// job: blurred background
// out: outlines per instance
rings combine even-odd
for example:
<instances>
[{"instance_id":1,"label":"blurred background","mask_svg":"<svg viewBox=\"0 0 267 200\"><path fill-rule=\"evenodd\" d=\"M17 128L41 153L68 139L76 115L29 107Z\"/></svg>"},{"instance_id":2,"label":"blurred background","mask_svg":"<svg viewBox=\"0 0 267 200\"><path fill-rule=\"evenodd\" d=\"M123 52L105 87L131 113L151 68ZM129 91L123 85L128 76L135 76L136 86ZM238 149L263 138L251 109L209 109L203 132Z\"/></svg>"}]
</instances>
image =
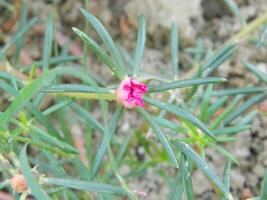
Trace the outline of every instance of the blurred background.
<instances>
[{"instance_id":1,"label":"blurred background","mask_svg":"<svg viewBox=\"0 0 267 200\"><path fill-rule=\"evenodd\" d=\"M80 41L70 28L75 27L84 29L85 25L84 19L80 12L80 7L85 7L101 20L117 43L129 52L133 52L136 42L138 18L140 14L145 15L147 22L147 39L143 65L146 70L155 74L160 74L171 69L170 54L170 27L173 20L178 23L180 38L180 64L182 74L188 74L192 68L192 62L190 54L200 40L205 48L216 49L242 28L242 23L233 15L223 0L147 0L143 1L137 0L32 0L25 1L21 0L10 0L6 1L0 0L0 47L16 32L21 16L21 7L26 5L29 11L29 18L38 17L41 21L32 28L25 39L24 46L19 56L19 63L24 64L31 64L42 57L44 26L48 16L52 16L55 24L55 39L59 46L69 45L69 54L77 56L83 56L83 49ZM241 199L259 194L259 190L264 170L267 166L267 116L260 115L254 120L252 130L238 135L235 142L228 144L227 148L240 160L241 165L233 167L232 176L232 188L233 194ZM229 87L239 87L251 84L257 84L257 79L245 70L241 64L240 60L246 60L257 63L258 67L267 73L267 48L256 48L255 44L249 43L243 43L232 59L223 64L216 73L216 75L225 77L230 81L224 86ZM146 175L130 183L133 187L144 188L148 193L148 199L162 199L168 195L168 189L157 174L149 171ZM267 0L235 0L240 9L241 16L248 22L254 19L262 13L267 10ZM198 199L213 199L213 193L209 184L200 171L195 171L193 183ZM207 158L220 175L224 164L222 157L215 152L209 150ZM94 56L90 56L88 68L101 76L107 73L102 63L97 60ZM267 112L267 101L260 103L257 109ZM142 149L136 147L135 154L145 160ZM88 34L97 40L96 33L88 26ZM130 127L139 120L132 116L128 122Z\"/></svg>"}]
</instances>

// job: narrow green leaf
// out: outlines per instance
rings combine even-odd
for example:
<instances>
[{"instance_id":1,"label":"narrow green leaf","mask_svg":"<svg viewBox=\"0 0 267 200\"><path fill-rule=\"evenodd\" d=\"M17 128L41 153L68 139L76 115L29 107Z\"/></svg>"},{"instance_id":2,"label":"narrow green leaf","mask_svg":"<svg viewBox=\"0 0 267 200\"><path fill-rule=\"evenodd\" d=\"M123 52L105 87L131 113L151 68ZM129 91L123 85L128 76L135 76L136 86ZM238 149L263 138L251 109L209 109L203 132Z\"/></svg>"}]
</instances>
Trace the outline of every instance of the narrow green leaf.
<instances>
[{"instance_id":1,"label":"narrow green leaf","mask_svg":"<svg viewBox=\"0 0 267 200\"><path fill-rule=\"evenodd\" d=\"M72 179L68 179L50 178L43 178L43 183L47 185L52 185L61 186L74 189L87 191L97 193L106 193L111 194L126 195L126 191L122 188L118 186L111 185L102 183L91 182L83 181Z\"/></svg>"},{"instance_id":2,"label":"narrow green leaf","mask_svg":"<svg viewBox=\"0 0 267 200\"><path fill-rule=\"evenodd\" d=\"M231 160L227 160L227 161L224 168L223 178L223 182L226 187L228 190L229 191L230 191L231 175ZM223 196L222 195L221 200L228 200Z\"/></svg>"},{"instance_id":3,"label":"narrow green leaf","mask_svg":"<svg viewBox=\"0 0 267 200\"><path fill-rule=\"evenodd\" d=\"M145 18L142 14L139 18L139 25L138 29L137 44L135 53L134 66L134 70L133 74L136 75L138 75L140 70L140 67L141 65L144 52L146 37L146 25Z\"/></svg>"},{"instance_id":4,"label":"narrow green leaf","mask_svg":"<svg viewBox=\"0 0 267 200\"><path fill-rule=\"evenodd\" d=\"M264 178L262 184L261 190L261 194L259 198L259 200L263 200L267 199L267 171L265 171L264 176Z\"/></svg>"},{"instance_id":5,"label":"narrow green leaf","mask_svg":"<svg viewBox=\"0 0 267 200\"><path fill-rule=\"evenodd\" d=\"M225 96L223 97L218 100L217 100L209 107L207 112L208 118L210 117L224 105L228 98L229 97Z\"/></svg>"},{"instance_id":6,"label":"narrow green leaf","mask_svg":"<svg viewBox=\"0 0 267 200\"><path fill-rule=\"evenodd\" d=\"M241 14L240 10L238 6L234 0L223 0L224 2L228 7L233 14L239 21L242 26L245 26L246 25L246 21L245 20Z\"/></svg>"},{"instance_id":7,"label":"narrow green leaf","mask_svg":"<svg viewBox=\"0 0 267 200\"><path fill-rule=\"evenodd\" d=\"M31 194L37 199L47 200L51 199L41 188L38 183L31 171L30 165L29 165L26 153L27 147L27 145L25 145L22 150L19 157L20 162L20 166L23 174L31 191Z\"/></svg>"},{"instance_id":8,"label":"narrow green leaf","mask_svg":"<svg viewBox=\"0 0 267 200\"><path fill-rule=\"evenodd\" d=\"M173 21L171 27L171 56L173 72L173 80L174 80L178 79L179 73L179 43L178 30L177 25L175 21Z\"/></svg>"},{"instance_id":9,"label":"narrow green leaf","mask_svg":"<svg viewBox=\"0 0 267 200\"><path fill-rule=\"evenodd\" d=\"M224 90L213 91L211 95L214 96L226 96L235 95L244 94L257 93L261 93L265 91L266 91L267 88L261 87L245 87L243 88L226 89Z\"/></svg>"},{"instance_id":10,"label":"narrow green leaf","mask_svg":"<svg viewBox=\"0 0 267 200\"><path fill-rule=\"evenodd\" d=\"M260 80L267 84L267 74L262 71L255 66L249 63L243 62L242 62L243 64L246 68L247 69L252 72L255 76L259 78L259 80Z\"/></svg>"},{"instance_id":11,"label":"narrow green leaf","mask_svg":"<svg viewBox=\"0 0 267 200\"><path fill-rule=\"evenodd\" d=\"M79 153L75 148L70 145L66 143L61 141L55 137L52 136L43 131L39 128L32 125L30 125L30 130L34 132L35 132L36 136L38 137L45 143L63 150L67 153L77 154Z\"/></svg>"},{"instance_id":12,"label":"narrow green leaf","mask_svg":"<svg viewBox=\"0 0 267 200\"><path fill-rule=\"evenodd\" d=\"M232 57L231 56L235 50L236 44L231 42L232 43L227 43L222 47L219 49L214 53L207 59L206 60L204 64L203 62L202 69L206 70L205 74L203 75L207 76L220 66L220 65L230 57Z\"/></svg>"},{"instance_id":13,"label":"narrow green leaf","mask_svg":"<svg viewBox=\"0 0 267 200\"><path fill-rule=\"evenodd\" d=\"M219 125L230 115L231 115L231 114L236 106L240 101L242 97L243 96L236 96L236 97L229 106L225 109L224 110L212 123L210 126L212 130L213 129L218 128Z\"/></svg>"},{"instance_id":14,"label":"narrow green leaf","mask_svg":"<svg viewBox=\"0 0 267 200\"><path fill-rule=\"evenodd\" d=\"M151 126L152 129L156 136L162 144L164 148L168 154L171 160L176 167L178 167L178 162L174 152L168 140L164 134L162 133L160 128L154 120L152 116L147 112L144 109L138 108L138 111Z\"/></svg>"},{"instance_id":15,"label":"narrow green leaf","mask_svg":"<svg viewBox=\"0 0 267 200\"><path fill-rule=\"evenodd\" d=\"M76 28L73 28L73 31L83 40L90 50L92 50L109 68L117 77L117 78L122 79L124 78L125 74L121 68L117 65L115 64L113 60L111 60L107 53L105 53L103 49L92 39L83 32Z\"/></svg>"},{"instance_id":16,"label":"narrow green leaf","mask_svg":"<svg viewBox=\"0 0 267 200\"><path fill-rule=\"evenodd\" d=\"M258 115L258 111L253 111L251 112L242 118L241 123L240 121L240 125L246 125L251 124L251 123L256 116Z\"/></svg>"},{"instance_id":17,"label":"narrow green leaf","mask_svg":"<svg viewBox=\"0 0 267 200\"><path fill-rule=\"evenodd\" d=\"M183 184L181 184L183 180L182 181L182 176L179 172L179 174L174 182L171 186L170 191L168 195L168 200L180 200L182 196L183 192Z\"/></svg>"},{"instance_id":18,"label":"narrow green leaf","mask_svg":"<svg viewBox=\"0 0 267 200\"><path fill-rule=\"evenodd\" d=\"M224 184L206 162L191 148L186 144L182 142L175 142L174 145L175 147L187 156L187 158L191 160L207 177L225 197L229 200L233 200L233 198L232 196Z\"/></svg>"},{"instance_id":19,"label":"narrow green leaf","mask_svg":"<svg viewBox=\"0 0 267 200\"><path fill-rule=\"evenodd\" d=\"M61 101L60 101L52 106L43 111L43 115L49 115L69 105L72 101L73 100L63 100Z\"/></svg>"},{"instance_id":20,"label":"narrow green leaf","mask_svg":"<svg viewBox=\"0 0 267 200\"><path fill-rule=\"evenodd\" d=\"M33 81L25 87L15 99L15 101L14 99L9 107L8 107L0 118L1 123L3 124L7 123L10 118L14 113L19 111L22 107L26 105L29 101L38 91L42 89L43 86L48 84L53 80L53 76L54 76L52 73L47 71L42 75Z\"/></svg>"},{"instance_id":21,"label":"narrow green leaf","mask_svg":"<svg viewBox=\"0 0 267 200\"><path fill-rule=\"evenodd\" d=\"M45 35L44 41L43 54L43 61L42 66L43 70L47 70L49 65L49 61L51 56L52 50L53 34L53 22L52 17L49 17L48 22L47 20Z\"/></svg>"},{"instance_id":22,"label":"narrow green leaf","mask_svg":"<svg viewBox=\"0 0 267 200\"><path fill-rule=\"evenodd\" d=\"M224 121L224 125L226 125L230 123L232 121L237 117L244 113L247 110L254 105L264 100L267 96L267 91L266 93L260 94L252 97L246 101L239 107L227 117Z\"/></svg>"},{"instance_id":23,"label":"narrow green leaf","mask_svg":"<svg viewBox=\"0 0 267 200\"><path fill-rule=\"evenodd\" d=\"M107 31L101 22L97 19L91 13L84 9L81 9L82 14L84 15L86 19L94 28L97 32L104 43L109 50L112 57L117 66L117 68L120 72L125 74L122 68L123 66L123 60L121 55L118 49L114 43L112 39Z\"/></svg>"},{"instance_id":24,"label":"narrow green leaf","mask_svg":"<svg viewBox=\"0 0 267 200\"><path fill-rule=\"evenodd\" d=\"M214 130L213 131L214 135L218 136L219 135L231 135L239 133L246 130L250 129L252 127L249 125L240 125L242 124L235 126L231 127L227 127Z\"/></svg>"},{"instance_id":25,"label":"narrow green leaf","mask_svg":"<svg viewBox=\"0 0 267 200\"><path fill-rule=\"evenodd\" d=\"M228 151L224 148L214 143L210 143L207 145L213 148L220 153L235 163L235 164L240 165L239 161Z\"/></svg>"},{"instance_id":26,"label":"narrow green leaf","mask_svg":"<svg viewBox=\"0 0 267 200\"><path fill-rule=\"evenodd\" d=\"M93 86L77 84L61 84L57 85L54 85L46 87L43 90L42 88L42 92L56 93L61 92L76 92L93 93L111 93L112 91L112 90L105 88Z\"/></svg>"},{"instance_id":27,"label":"narrow green leaf","mask_svg":"<svg viewBox=\"0 0 267 200\"><path fill-rule=\"evenodd\" d=\"M190 170L189 163L185 156L183 154L181 157L181 162L179 164L180 168L181 166L181 171L183 182L184 191L185 195L185 199L188 200L194 200L195 198L195 197L193 189L192 180Z\"/></svg>"},{"instance_id":28,"label":"narrow green leaf","mask_svg":"<svg viewBox=\"0 0 267 200\"><path fill-rule=\"evenodd\" d=\"M93 161L92 176L93 179L96 175L102 162L104 158L104 156L110 144L112 137L116 130L118 123L120 117L123 109L121 108L123 107L118 107L115 111L114 113L111 121L103 136L103 138L97 150L94 162Z\"/></svg>"},{"instance_id":29,"label":"narrow green leaf","mask_svg":"<svg viewBox=\"0 0 267 200\"><path fill-rule=\"evenodd\" d=\"M200 121L206 122L208 118L209 114L208 116L208 111L211 95L212 90L213 86L212 84L210 85L208 85L203 97L200 108L201 114L200 119L202 120Z\"/></svg>"},{"instance_id":30,"label":"narrow green leaf","mask_svg":"<svg viewBox=\"0 0 267 200\"><path fill-rule=\"evenodd\" d=\"M87 122L88 122L89 126L90 126L95 129L101 132L102 133L106 132L105 131L102 125L88 112L83 108L82 107L75 103L71 103L70 106L72 110L78 114L81 118Z\"/></svg>"},{"instance_id":31,"label":"narrow green leaf","mask_svg":"<svg viewBox=\"0 0 267 200\"><path fill-rule=\"evenodd\" d=\"M228 81L224 78L214 77L207 77L203 78L197 78L189 79L174 81L167 83L163 83L157 86L155 86L149 87L149 91L147 91L151 93L154 92L158 92L167 90L171 90L173 89L187 87L192 86L205 84L218 83Z\"/></svg>"},{"instance_id":32,"label":"narrow green leaf","mask_svg":"<svg viewBox=\"0 0 267 200\"><path fill-rule=\"evenodd\" d=\"M28 30L30 30L33 25L37 23L38 19L36 18L34 18L28 22L24 27L17 32L16 33L5 45L0 51L0 55L4 53L13 45L23 37Z\"/></svg>"},{"instance_id":33,"label":"narrow green leaf","mask_svg":"<svg viewBox=\"0 0 267 200\"><path fill-rule=\"evenodd\" d=\"M215 139L213 133L198 119L194 116L183 109L180 108L171 104L165 103L152 99L148 97L144 97L144 100L148 103L154 106L167 111L168 112L172 113L183 119L188 121L197 127L205 133L210 137L214 139Z\"/></svg>"}]
</instances>

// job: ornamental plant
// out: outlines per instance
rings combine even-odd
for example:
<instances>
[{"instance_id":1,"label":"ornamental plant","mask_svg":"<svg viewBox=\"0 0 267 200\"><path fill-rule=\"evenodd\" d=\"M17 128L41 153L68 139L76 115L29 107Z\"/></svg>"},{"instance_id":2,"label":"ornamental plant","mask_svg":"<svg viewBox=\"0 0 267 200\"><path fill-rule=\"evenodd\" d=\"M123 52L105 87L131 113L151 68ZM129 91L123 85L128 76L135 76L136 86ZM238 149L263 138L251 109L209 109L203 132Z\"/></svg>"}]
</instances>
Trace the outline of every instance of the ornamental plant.
<instances>
[{"instance_id":1,"label":"ornamental plant","mask_svg":"<svg viewBox=\"0 0 267 200\"><path fill-rule=\"evenodd\" d=\"M72 29L84 44L83 64L67 65L69 61L75 62L81 58L68 55L66 50L61 54L53 49L57 42L53 38L53 20L49 17L46 27L42 59L32 65L21 68L16 57L10 59L6 52L15 44L16 54L20 53L23 38L28 30L36 23L37 19L21 21L21 29L1 48L0 55L1 61L7 70L1 72L0 88L10 95L10 103L0 115L1 157L1 188L9 191L17 198L25 198L30 195L37 199L145 199L147 193L141 188L133 188L128 184L133 180L144 175L149 169L153 169L153 173L160 175L170 189L169 195L164 199L195 199L192 176L195 170L201 170L214 190L214 195L224 199L233 199L230 189L231 178L230 174L232 165L239 165L239 161L222 144L236 140L234 136L251 127L251 122L255 116L255 111L250 111L249 108L266 98L266 91L259 87L223 89L227 77L217 77L213 75L221 64L231 57L242 42L255 30L267 21L267 13L256 19L246 26L218 49L212 52L206 51L201 40L197 42L196 47L188 50L192 60L193 75L181 76L179 68L179 32L174 21L171 27L170 41L172 72L164 74L160 77L147 73L142 67L142 62L146 38L146 22L144 17L140 15L136 47L133 57L115 43L101 22L85 9L80 10L88 23L95 29L102 43L98 43L86 33L88 28L83 31L77 28ZM88 69L88 51L92 52L108 68L113 79L97 76ZM207 147L213 149L226 158L222 178L205 159ZM77 139L70 131L71 125L75 121L83 124L83 132L86 151L84 154L86 159L82 158ZM126 135L120 133L124 113L138 116L142 121L138 126L129 128ZM145 160L139 159L132 152L136 144L144 149ZM78 78L80 83L64 83L62 75ZM49 104L44 110L40 110L40 104L52 96L54 104ZM93 114L93 108L97 105L101 111L101 118L96 118ZM122 166L128 166L129 172L122 174ZM35 75L37 70L41 71L40 75ZM235 6L233 10L239 17Z\"/></svg>"}]
</instances>

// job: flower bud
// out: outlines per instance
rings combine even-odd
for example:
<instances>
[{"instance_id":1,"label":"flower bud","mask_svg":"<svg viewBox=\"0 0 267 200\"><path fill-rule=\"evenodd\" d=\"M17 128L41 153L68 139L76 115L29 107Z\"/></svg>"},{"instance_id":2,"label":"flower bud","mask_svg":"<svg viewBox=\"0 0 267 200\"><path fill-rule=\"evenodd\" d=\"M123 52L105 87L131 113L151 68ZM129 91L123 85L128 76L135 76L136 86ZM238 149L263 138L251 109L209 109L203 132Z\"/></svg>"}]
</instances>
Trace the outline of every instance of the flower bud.
<instances>
[{"instance_id":1,"label":"flower bud","mask_svg":"<svg viewBox=\"0 0 267 200\"><path fill-rule=\"evenodd\" d=\"M131 77L128 78L124 79L119 86L116 91L116 99L117 103L125 107L126 108L131 109L137 106L144 107L144 103L142 95L146 94L148 90L147 84L141 83L135 80Z\"/></svg>"},{"instance_id":2,"label":"flower bud","mask_svg":"<svg viewBox=\"0 0 267 200\"><path fill-rule=\"evenodd\" d=\"M23 175L21 174L17 174L12 178L10 180L10 184L11 186L14 190L15 191L19 193L25 192L27 190L28 186L26 181Z\"/></svg>"}]
</instances>

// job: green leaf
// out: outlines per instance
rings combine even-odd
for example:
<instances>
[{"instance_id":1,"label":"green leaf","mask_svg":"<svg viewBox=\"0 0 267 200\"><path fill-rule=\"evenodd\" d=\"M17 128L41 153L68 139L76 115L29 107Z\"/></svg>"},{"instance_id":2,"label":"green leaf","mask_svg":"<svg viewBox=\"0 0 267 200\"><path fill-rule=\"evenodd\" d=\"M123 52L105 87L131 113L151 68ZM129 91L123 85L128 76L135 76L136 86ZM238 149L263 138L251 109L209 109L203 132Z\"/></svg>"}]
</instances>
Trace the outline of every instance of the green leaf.
<instances>
[{"instance_id":1,"label":"green leaf","mask_svg":"<svg viewBox=\"0 0 267 200\"><path fill-rule=\"evenodd\" d=\"M49 17L48 21L47 22L46 28L44 41L43 54L43 61L42 66L43 70L47 70L49 65L49 61L51 56L52 50L53 34L53 22L52 17Z\"/></svg>"},{"instance_id":2,"label":"green leaf","mask_svg":"<svg viewBox=\"0 0 267 200\"><path fill-rule=\"evenodd\" d=\"M138 29L137 44L135 53L134 66L134 70L133 74L136 75L138 75L140 70L140 67L141 65L144 52L146 37L146 25L145 18L142 14L139 18L139 25Z\"/></svg>"},{"instance_id":3,"label":"green leaf","mask_svg":"<svg viewBox=\"0 0 267 200\"><path fill-rule=\"evenodd\" d=\"M231 135L236 134L243 131L250 129L252 127L249 125L236 125L238 126L228 127L222 128L214 130L213 131L214 135L218 136L219 135Z\"/></svg>"},{"instance_id":4,"label":"green leaf","mask_svg":"<svg viewBox=\"0 0 267 200\"><path fill-rule=\"evenodd\" d=\"M264 178L262 184L261 190L261 194L259 198L259 200L263 200L267 199L267 171L265 171L264 176Z\"/></svg>"},{"instance_id":5,"label":"green leaf","mask_svg":"<svg viewBox=\"0 0 267 200\"><path fill-rule=\"evenodd\" d=\"M189 162L188 161L184 155L181 155L181 162L179 164L180 168L181 166L181 171L183 183L185 195L186 200L193 200L195 199L195 195L194 194L191 175Z\"/></svg>"},{"instance_id":6,"label":"green leaf","mask_svg":"<svg viewBox=\"0 0 267 200\"><path fill-rule=\"evenodd\" d=\"M73 31L83 40L90 50L91 50L106 64L109 68L117 77L117 78L122 79L124 78L125 74L121 68L117 65L115 64L113 60L111 60L107 53L105 53L103 49L92 39L83 32L76 28L73 28Z\"/></svg>"},{"instance_id":7,"label":"green leaf","mask_svg":"<svg viewBox=\"0 0 267 200\"><path fill-rule=\"evenodd\" d=\"M178 162L174 152L168 140L164 134L162 133L160 128L154 120L152 116L147 112L143 109L142 108L138 108L138 111L151 126L152 129L156 136L162 144L164 148L168 154L173 163L177 168L178 166Z\"/></svg>"},{"instance_id":8,"label":"green leaf","mask_svg":"<svg viewBox=\"0 0 267 200\"><path fill-rule=\"evenodd\" d=\"M239 161L228 151L222 147L214 143L210 143L207 145L213 148L217 151L222 154L229 159L235 163L235 164L240 165Z\"/></svg>"},{"instance_id":9,"label":"green leaf","mask_svg":"<svg viewBox=\"0 0 267 200\"><path fill-rule=\"evenodd\" d=\"M223 176L223 182L226 187L228 190L229 191L230 191L231 175L231 162L229 159L226 164L225 164ZM223 195L221 198L221 200L227 200L226 197L225 199Z\"/></svg>"},{"instance_id":10,"label":"green leaf","mask_svg":"<svg viewBox=\"0 0 267 200\"><path fill-rule=\"evenodd\" d=\"M210 117L215 113L224 105L228 98L229 97L225 96L223 97L218 100L217 100L211 105L210 106L208 109L207 113L208 117L207 115L208 119Z\"/></svg>"},{"instance_id":11,"label":"green leaf","mask_svg":"<svg viewBox=\"0 0 267 200\"><path fill-rule=\"evenodd\" d=\"M151 93L154 92L158 92L162 91L171 90L173 89L186 87L198 85L216 83L228 81L224 78L212 77L206 77L204 78L197 78L189 79L174 81L167 83L163 83L157 86L151 87L149 87L149 91L147 91Z\"/></svg>"},{"instance_id":12,"label":"green leaf","mask_svg":"<svg viewBox=\"0 0 267 200\"><path fill-rule=\"evenodd\" d=\"M213 91L211 95L214 96L226 96L235 95L246 94L257 93L261 93L267 90L265 89L267 88L261 87L246 87L244 88L227 89L223 90L215 91Z\"/></svg>"},{"instance_id":13,"label":"green leaf","mask_svg":"<svg viewBox=\"0 0 267 200\"><path fill-rule=\"evenodd\" d=\"M222 47L219 49L208 58L202 66L202 69L206 70L204 74L204 76L208 76L210 74L216 69L225 61L232 56L233 52L235 51L236 43L232 42L228 42L230 43L227 43Z\"/></svg>"},{"instance_id":14,"label":"green leaf","mask_svg":"<svg viewBox=\"0 0 267 200\"><path fill-rule=\"evenodd\" d=\"M238 19L242 26L245 26L246 25L246 21L245 20L241 14L240 9L239 10L238 6L234 0L223 0L224 2L228 7L235 17Z\"/></svg>"},{"instance_id":15,"label":"green leaf","mask_svg":"<svg viewBox=\"0 0 267 200\"><path fill-rule=\"evenodd\" d=\"M243 62L242 62L243 64L246 68L247 69L252 72L255 76L259 78L259 80L260 80L267 84L267 74L262 71L255 66L249 63Z\"/></svg>"},{"instance_id":16,"label":"green leaf","mask_svg":"<svg viewBox=\"0 0 267 200\"><path fill-rule=\"evenodd\" d=\"M266 93L260 94L252 97L246 101L239 107L227 117L224 121L224 125L226 125L230 123L232 121L237 117L244 113L247 110L254 105L264 100L267 96L267 91Z\"/></svg>"},{"instance_id":17,"label":"green leaf","mask_svg":"<svg viewBox=\"0 0 267 200\"><path fill-rule=\"evenodd\" d=\"M243 96L236 96L236 97L224 111L214 120L210 126L212 130L213 129L218 128L218 127L227 117L233 113L233 111L236 106L240 101L242 97Z\"/></svg>"},{"instance_id":18,"label":"green leaf","mask_svg":"<svg viewBox=\"0 0 267 200\"><path fill-rule=\"evenodd\" d=\"M61 141L55 137L52 136L43 131L39 128L32 125L30 125L30 130L38 134L36 136L42 141L45 143L63 150L67 153L77 154L79 153L75 148L70 145L66 143Z\"/></svg>"},{"instance_id":19,"label":"green leaf","mask_svg":"<svg viewBox=\"0 0 267 200\"><path fill-rule=\"evenodd\" d=\"M101 132L102 133L106 132L105 131L102 125L88 112L83 108L77 104L75 103L71 103L70 106L74 112L75 112L84 120L93 128Z\"/></svg>"},{"instance_id":20,"label":"green leaf","mask_svg":"<svg viewBox=\"0 0 267 200\"><path fill-rule=\"evenodd\" d=\"M181 184L183 180L182 181L182 176L179 172L179 174L174 182L171 186L170 191L168 195L168 200L180 200L182 196L183 192L183 185Z\"/></svg>"},{"instance_id":21,"label":"green leaf","mask_svg":"<svg viewBox=\"0 0 267 200\"><path fill-rule=\"evenodd\" d=\"M52 185L61 186L74 189L88 191L88 192L101 193L115 194L122 195L126 195L126 191L122 188L118 186L111 185L102 183L98 183L94 182L83 181L72 179L68 179L50 178L43 178L43 183L48 185Z\"/></svg>"},{"instance_id":22,"label":"green leaf","mask_svg":"<svg viewBox=\"0 0 267 200\"><path fill-rule=\"evenodd\" d=\"M152 99L148 97L144 97L144 100L148 103L154 106L167 111L168 112L172 113L183 119L188 121L194 125L205 133L210 137L214 139L215 141L214 135L201 121L194 116L183 109L180 108L171 104L165 103Z\"/></svg>"},{"instance_id":23,"label":"green leaf","mask_svg":"<svg viewBox=\"0 0 267 200\"><path fill-rule=\"evenodd\" d=\"M38 91L42 89L43 86L49 84L52 80L54 76L52 72L49 72L47 71L39 77L26 86L20 93L12 102L0 118L1 123L3 124L7 123L10 118L14 113L19 111L22 107L26 105L29 101Z\"/></svg>"},{"instance_id":24,"label":"green leaf","mask_svg":"<svg viewBox=\"0 0 267 200\"><path fill-rule=\"evenodd\" d=\"M212 85L208 85L203 97L200 108L201 114L200 118L202 122L203 121L206 122L209 116L208 114L208 110L211 96L211 92L212 92L213 85L211 84Z\"/></svg>"},{"instance_id":25,"label":"green leaf","mask_svg":"<svg viewBox=\"0 0 267 200\"><path fill-rule=\"evenodd\" d=\"M60 84L58 85L54 85L46 87L43 90L42 88L42 92L56 93L63 92L76 92L93 93L111 93L112 91L112 90L105 88L100 87L92 86L77 84Z\"/></svg>"},{"instance_id":26,"label":"green leaf","mask_svg":"<svg viewBox=\"0 0 267 200\"><path fill-rule=\"evenodd\" d=\"M31 194L37 199L47 200L51 199L41 188L38 183L34 177L34 176L31 171L30 165L29 165L26 153L27 147L27 145L25 145L22 150L19 157L20 162L20 166L23 174L31 191Z\"/></svg>"},{"instance_id":27,"label":"green leaf","mask_svg":"<svg viewBox=\"0 0 267 200\"><path fill-rule=\"evenodd\" d=\"M34 18L28 22L24 27L17 32L16 33L5 45L0 51L0 55L4 53L13 45L23 37L27 31L31 29L32 26L38 22L38 19L36 18Z\"/></svg>"},{"instance_id":28,"label":"green leaf","mask_svg":"<svg viewBox=\"0 0 267 200\"><path fill-rule=\"evenodd\" d=\"M115 132L123 109L121 108L123 107L118 107L115 111L113 115L113 117L108 127L108 129L106 129L101 142L97 150L95 158L93 165L92 172L92 177L93 179L96 175L102 162L104 158L104 156L110 144L112 137Z\"/></svg>"},{"instance_id":29,"label":"green leaf","mask_svg":"<svg viewBox=\"0 0 267 200\"><path fill-rule=\"evenodd\" d=\"M186 155L186 157L192 161L207 177L222 194L229 200L233 200L233 198L232 196L224 184L206 162L193 150L186 144L182 142L175 142L174 145L176 148Z\"/></svg>"},{"instance_id":30,"label":"green leaf","mask_svg":"<svg viewBox=\"0 0 267 200\"><path fill-rule=\"evenodd\" d=\"M125 75L125 73L122 68L123 66L123 60L121 55L118 49L111 38L109 34L101 22L94 17L91 13L84 9L81 9L82 14L84 15L86 19L94 28L97 32L104 43L108 49L117 67L117 70L121 72L120 73L121 75ZM124 77L119 77L122 78Z\"/></svg>"},{"instance_id":31,"label":"green leaf","mask_svg":"<svg viewBox=\"0 0 267 200\"><path fill-rule=\"evenodd\" d=\"M173 80L174 80L178 79L179 73L179 43L178 30L177 25L175 21L173 21L171 27L171 56L173 72Z\"/></svg>"}]
</instances>

